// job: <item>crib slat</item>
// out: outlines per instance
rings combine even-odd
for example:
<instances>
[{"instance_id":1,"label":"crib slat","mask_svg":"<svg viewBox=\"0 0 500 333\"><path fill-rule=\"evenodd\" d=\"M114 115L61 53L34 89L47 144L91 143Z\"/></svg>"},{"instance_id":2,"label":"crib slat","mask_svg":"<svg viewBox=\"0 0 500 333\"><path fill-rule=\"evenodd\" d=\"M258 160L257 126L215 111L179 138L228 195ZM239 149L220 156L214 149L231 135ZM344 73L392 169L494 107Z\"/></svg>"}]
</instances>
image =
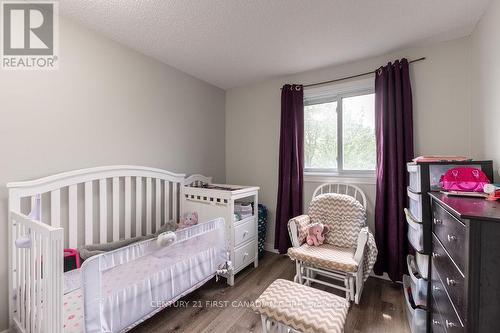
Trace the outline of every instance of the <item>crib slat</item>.
<instances>
[{"instance_id":1,"label":"crib slat","mask_svg":"<svg viewBox=\"0 0 500 333\"><path fill-rule=\"evenodd\" d=\"M20 258L19 262L20 280L19 279L20 285L20 293L18 296L20 299L21 304L20 305L20 321L23 327L24 327L25 323L25 307L23 303L25 299L25 265L24 267L25 261L25 251L20 250L22 251L19 251L19 258ZM21 235L23 235L24 236L26 231L24 225L20 225Z\"/></svg>"},{"instance_id":2,"label":"crib slat","mask_svg":"<svg viewBox=\"0 0 500 333\"><path fill-rule=\"evenodd\" d=\"M42 240L42 236L38 234L38 240L36 245L37 249L37 305L37 317L36 315L38 332L42 332L42 323L41 321L42 315L41 311L42 307L42 267L41 262L43 245Z\"/></svg>"},{"instance_id":3,"label":"crib slat","mask_svg":"<svg viewBox=\"0 0 500 333\"><path fill-rule=\"evenodd\" d=\"M102 244L107 243L107 179L99 179L99 200L100 220L99 218L100 224L100 243Z\"/></svg>"},{"instance_id":4,"label":"crib slat","mask_svg":"<svg viewBox=\"0 0 500 333\"><path fill-rule=\"evenodd\" d=\"M125 199L125 211L124 215L125 223L125 239L129 239L131 236L131 177L125 177L124 185L125 187L124 191Z\"/></svg>"},{"instance_id":5,"label":"crib slat","mask_svg":"<svg viewBox=\"0 0 500 333\"><path fill-rule=\"evenodd\" d=\"M21 250L17 247L13 249L16 254L15 258L16 264L16 275L15 273L16 278L14 282L13 287L15 288L15 292L17 296L16 299L16 310L18 320L21 322L21 308L22 310L21 301L21 292L20 288L22 287L21 278L21 272L22 268L21 261ZM15 228L14 235L15 235L13 239L19 238L21 234L21 224L17 224L13 227Z\"/></svg>"},{"instance_id":6,"label":"crib slat","mask_svg":"<svg viewBox=\"0 0 500 333\"><path fill-rule=\"evenodd\" d=\"M25 259L26 275L26 279L27 293L25 301L26 311L26 327L28 332L31 331L31 318L33 314L32 311L33 306L32 301L32 287L34 287L32 280L32 268L31 264L32 260L32 249L26 249L27 253ZM31 235L32 231L29 227L27 233ZM34 203L33 199L31 203ZM32 209L35 207L32 205Z\"/></svg>"},{"instance_id":7,"label":"crib slat","mask_svg":"<svg viewBox=\"0 0 500 333\"><path fill-rule=\"evenodd\" d=\"M172 201L172 216L173 220L177 222L178 221L177 212L177 206L178 188L179 184L174 182L173 184Z\"/></svg>"},{"instance_id":8,"label":"crib slat","mask_svg":"<svg viewBox=\"0 0 500 333\"><path fill-rule=\"evenodd\" d=\"M134 236L141 236L142 234L142 178L140 177L136 177L136 222L135 220L136 226L136 235Z\"/></svg>"},{"instance_id":9,"label":"crib slat","mask_svg":"<svg viewBox=\"0 0 500 333\"><path fill-rule=\"evenodd\" d=\"M30 206L30 214L36 208L37 202L37 197L40 205L38 215L41 222L42 216L42 199L40 194L32 196L31 195Z\"/></svg>"},{"instance_id":10,"label":"crib slat","mask_svg":"<svg viewBox=\"0 0 500 333\"><path fill-rule=\"evenodd\" d=\"M151 186L152 188L152 182L150 177L149 177L147 178L146 179L146 232L148 235L152 233L151 228L152 230L152 202L151 204L152 198L152 191Z\"/></svg>"},{"instance_id":11,"label":"crib slat","mask_svg":"<svg viewBox=\"0 0 500 333\"><path fill-rule=\"evenodd\" d=\"M46 332L49 330L49 306L45 306L41 309L43 309L43 318L47 318L47 320L43 320L43 331ZM42 297L45 301L46 300L48 299L49 291L49 279L45 278L46 279L42 279ZM42 252L42 257L45 257L50 255L49 250L48 252L49 244L48 240L44 239L43 243ZM43 269L48 269L48 262L46 267ZM51 271L49 271L45 274L49 275Z\"/></svg>"},{"instance_id":12,"label":"crib slat","mask_svg":"<svg viewBox=\"0 0 500 333\"><path fill-rule=\"evenodd\" d=\"M155 199L156 203L155 207L156 223L156 227L155 231L159 231L161 224L161 182L159 178L155 179Z\"/></svg>"},{"instance_id":13,"label":"crib slat","mask_svg":"<svg viewBox=\"0 0 500 333\"><path fill-rule=\"evenodd\" d=\"M119 231L120 233L119 226L119 178L117 177L113 177L112 182L112 207L113 229L113 241L118 241L119 239Z\"/></svg>"},{"instance_id":14,"label":"crib slat","mask_svg":"<svg viewBox=\"0 0 500 333\"><path fill-rule=\"evenodd\" d=\"M168 181L164 181L164 222L166 223L170 221L170 194L169 192L170 188L170 184Z\"/></svg>"},{"instance_id":15,"label":"crib slat","mask_svg":"<svg viewBox=\"0 0 500 333\"><path fill-rule=\"evenodd\" d=\"M37 233L32 231L32 245L29 250L30 254L30 282L31 280L30 287L30 326L32 331L35 331L35 319L36 319L35 315L37 307L36 298L36 282L37 284L36 277L36 237Z\"/></svg>"},{"instance_id":16,"label":"crib slat","mask_svg":"<svg viewBox=\"0 0 500 333\"><path fill-rule=\"evenodd\" d=\"M51 208L50 212L51 218L51 225L54 227L59 227L60 225L60 190L53 190L55 191L51 191Z\"/></svg>"},{"instance_id":17,"label":"crib slat","mask_svg":"<svg viewBox=\"0 0 500 333\"><path fill-rule=\"evenodd\" d=\"M69 226L68 230L69 236L69 248L77 248L78 237L77 216L77 185L70 185L68 194L69 220Z\"/></svg>"},{"instance_id":18,"label":"crib slat","mask_svg":"<svg viewBox=\"0 0 500 333\"><path fill-rule=\"evenodd\" d=\"M84 187L85 199L84 197L85 211L85 244L93 244L93 199L92 182L90 181L85 183Z\"/></svg>"}]
</instances>

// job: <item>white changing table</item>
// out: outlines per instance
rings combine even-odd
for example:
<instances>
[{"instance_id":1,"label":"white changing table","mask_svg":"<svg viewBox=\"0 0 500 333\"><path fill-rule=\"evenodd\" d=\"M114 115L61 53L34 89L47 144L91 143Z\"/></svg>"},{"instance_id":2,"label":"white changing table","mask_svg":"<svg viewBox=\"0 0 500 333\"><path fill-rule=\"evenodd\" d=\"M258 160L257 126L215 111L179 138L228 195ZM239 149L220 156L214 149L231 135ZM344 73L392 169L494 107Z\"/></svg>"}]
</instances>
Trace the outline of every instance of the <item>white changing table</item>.
<instances>
[{"instance_id":1,"label":"white changing table","mask_svg":"<svg viewBox=\"0 0 500 333\"><path fill-rule=\"evenodd\" d=\"M184 201L182 207L183 212L197 212L199 221L204 222L219 217L225 218L227 240L230 258L233 265L233 271L226 276L228 285L234 286L234 275L253 262L255 268L258 266L258 223L258 195L259 187L251 186L243 186L219 184L208 184L209 188L200 187L196 187L197 184L186 183L184 190ZM234 206L236 201L253 202L253 215L238 221L234 221ZM229 189L221 189L216 187L225 187Z\"/></svg>"}]
</instances>

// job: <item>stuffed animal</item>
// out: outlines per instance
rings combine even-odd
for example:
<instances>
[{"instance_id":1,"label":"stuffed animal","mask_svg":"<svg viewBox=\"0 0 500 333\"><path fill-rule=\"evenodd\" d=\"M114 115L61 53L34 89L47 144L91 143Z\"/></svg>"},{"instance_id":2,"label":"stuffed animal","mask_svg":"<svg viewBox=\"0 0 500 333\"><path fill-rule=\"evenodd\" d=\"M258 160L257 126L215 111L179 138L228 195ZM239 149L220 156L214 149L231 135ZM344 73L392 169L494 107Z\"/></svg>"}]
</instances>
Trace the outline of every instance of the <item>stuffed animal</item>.
<instances>
[{"instance_id":1,"label":"stuffed animal","mask_svg":"<svg viewBox=\"0 0 500 333\"><path fill-rule=\"evenodd\" d=\"M325 236L330 230L329 226L325 225L321 223L313 223L308 227L308 231L306 239L307 244L310 246L317 246L322 245L325 239Z\"/></svg>"},{"instance_id":2,"label":"stuffed animal","mask_svg":"<svg viewBox=\"0 0 500 333\"><path fill-rule=\"evenodd\" d=\"M179 224L178 229L183 229L198 224L198 216L197 212L194 212L190 213L184 213Z\"/></svg>"},{"instance_id":3,"label":"stuffed animal","mask_svg":"<svg viewBox=\"0 0 500 333\"><path fill-rule=\"evenodd\" d=\"M175 233L171 231L166 231L168 232L164 232L158 235L157 240L158 247L159 246L164 247L173 244L176 240L176 235Z\"/></svg>"}]
</instances>

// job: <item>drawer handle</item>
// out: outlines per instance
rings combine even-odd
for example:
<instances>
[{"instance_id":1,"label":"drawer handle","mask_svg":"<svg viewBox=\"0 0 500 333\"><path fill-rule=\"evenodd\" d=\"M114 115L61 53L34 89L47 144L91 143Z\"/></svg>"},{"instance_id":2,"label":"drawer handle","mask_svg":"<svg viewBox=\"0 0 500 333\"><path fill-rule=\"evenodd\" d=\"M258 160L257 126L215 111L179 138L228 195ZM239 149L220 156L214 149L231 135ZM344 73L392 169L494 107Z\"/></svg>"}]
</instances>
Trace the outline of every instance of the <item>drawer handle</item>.
<instances>
[{"instance_id":1,"label":"drawer handle","mask_svg":"<svg viewBox=\"0 0 500 333\"><path fill-rule=\"evenodd\" d=\"M432 321L433 325L441 325L439 321L434 319Z\"/></svg>"},{"instance_id":2,"label":"drawer handle","mask_svg":"<svg viewBox=\"0 0 500 333\"><path fill-rule=\"evenodd\" d=\"M435 225L439 225L442 224L442 220L440 219L434 218L433 221Z\"/></svg>"},{"instance_id":3,"label":"drawer handle","mask_svg":"<svg viewBox=\"0 0 500 333\"><path fill-rule=\"evenodd\" d=\"M248 252L245 252L243 258L244 256L244 258L248 256Z\"/></svg>"},{"instance_id":4,"label":"drawer handle","mask_svg":"<svg viewBox=\"0 0 500 333\"><path fill-rule=\"evenodd\" d=\"M245 238L248 233L248 232L249 231L245 230L242 235L242 238Z\"/></svg>"},{"instance_id":5,"label":"drawer handle","mask_svg":"<svg viewBox=\"0 0 500 333\"><path fill-rule=\"evenodd\" d=\"M457 237L453 235L449 235L449 233L447 236L448 242L456 241L457 239Z\"/></svg>"},{"instance_id":6,"label":"drawer handle","mask_svg":"<svg viewBox=\"0 0 500 333\"><path fill-rule=\"evenodd\" d=\"M433 290L437 292L441 290L438 286L433 286Z\"/></svg>"},{"instance_id":7,"label":"drawer handle","mask_svg":"<svg viewBox=\"0 0 500 333\"><path fill-rule=\"evenodd\" d=\"M432 257L435 258L439 258L440 256L438 253L432 252Z\"/></svg>"},{"instance_id":8,"label":"drawer handle","mask_svg":"<svg viewBox=\"0 0 500 333\"><path fill-rule=\"evenodd\" d=\"M447 277L446 279L446 283L450 286L454 286L456 285L456 281Z\"/></svg>"},{"instance_id":9,"label":"drawer handle","mask_svg":"<svg viewBox=\"0 0 500 333\"><path fill-rule=\"evenodd\" d=\"M458 326L454 323L447 320L445 320L445 324L446 328L451 328L456 327Z\"/></svg>"}]
</instances>

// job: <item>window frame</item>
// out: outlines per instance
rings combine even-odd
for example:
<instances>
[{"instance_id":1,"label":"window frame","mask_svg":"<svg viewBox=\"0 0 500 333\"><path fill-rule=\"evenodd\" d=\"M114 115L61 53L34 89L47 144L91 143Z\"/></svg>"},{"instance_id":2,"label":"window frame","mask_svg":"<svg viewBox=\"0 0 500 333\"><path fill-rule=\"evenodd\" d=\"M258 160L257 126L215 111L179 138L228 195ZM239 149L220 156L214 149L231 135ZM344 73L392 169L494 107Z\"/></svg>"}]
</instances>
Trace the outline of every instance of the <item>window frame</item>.
<instances>
[{"instance_id":1,"label":"window frame","mask_svg":"<svg viewBox=\"0 0 500 333\"><path fill-rule=\"evenodd\" d=\"M366 95L375 93L373 78L350 82L346 84L340 84L304 90L304 106L313 105L337 101L337 107L336 111L337 117L337 168L307 168L304 164L304 174L315 176L332 176L355 177L375 177L375 170L354 170L344 169L343 127L343 111L342 100L345 98Z\"/></svg>"}]
</instances>

